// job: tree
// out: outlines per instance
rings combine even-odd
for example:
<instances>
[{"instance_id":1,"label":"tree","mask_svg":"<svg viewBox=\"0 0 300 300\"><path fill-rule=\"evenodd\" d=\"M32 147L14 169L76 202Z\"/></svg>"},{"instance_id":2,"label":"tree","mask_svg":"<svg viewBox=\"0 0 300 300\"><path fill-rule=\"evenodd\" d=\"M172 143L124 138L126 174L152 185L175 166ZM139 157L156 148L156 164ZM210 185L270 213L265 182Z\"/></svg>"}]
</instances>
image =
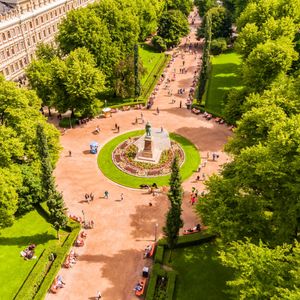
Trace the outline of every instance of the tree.
<instances>
[{"instance_id":1,"label":"tree","mask_svg":"<svg viewBox=\"0 0 300 300\"><path fill-rule=\"evenodd\" d=\"M0 168L0 228L4 228L13 225L14 217L16 211L18 206L18 196L17 189L22 186L22 177L20 173L18 168L14 166L9 167L11 168Z\"/></svg>"},{"instance_id":2,"label":"tree","mask_svg":"<svg viewBox=\"0 0 300 300\"><path fill-rule=\"evenodd\" d=\"M205 41L203 53L202 58L202 67L200 73L200 79L198 89L198 93L197 98L201 101L203 95L205 91L206 82L208 78L208 73L210 62L210 58L211 40L212 36L211 29L212 22L210 14L206 14L205 17L204 21L205 27L204 25L205 33Z\"/></svg>"},{"instance_id":3,"label":"tree","mask_svg":"<svg viewBox=\"0 0 300 300\"><path fill-rule=\"evenodd\" d=\"M89 8L95 12L97 16L101 18L106 25L113 41L111 42L116 43L123 60L127 55L132 54L132 50L137 42L140 34L139 19L135 11L132 1L103 0L89 6Z\"/></svg>"},{"instance_id":4,"label":"tree","mask_svg":"<svg viewBox=\"0 0 300 300\"><path fill-rule=\"evenodd\" d=\"M114 81L114 85L115 95L119 97L124 98L135 97L135 70L134 57L131 55L125 59L120 61L116 68ZM143 66L141 60L139 60L138 63L138 72L141 76L145 74L146 70Z\"/></svg>"},{"instance_id":5,"label":"tree","mask_svg":"<svg viewBox=\"0 0 300 300\"><path fill-rule=\"evenodd\" d=\"M180 38L186 35L189 31L189 27L188 22L185 15L180 11L176 10L173 10L169 11L165 11L161 17L159 23L158 28L157 35L163 38L168 48L169 47L174 46L178 44L180 40Z\"/></svg>"},{"instance_id":6,"label":"tree","mask_svg":"<svg viewBox=\"0 0 300 300\"><path fill-rule=\"evenodd\" d=\"M224 6L218 6L211 8L206 14L210 14L211 20L211 24L212 39L220 38L222 37L227 38L230 36L231 32L231 17L229 13Z\"/></svg>"},{"instance_id":7,"label":"tree","mask_svg":"<svg viewBox=\"0 0 300 300\"><path fill-rule=\"evenodd\" d=\"M134 48L134 78L135 82L134 84L135 88L135 92L134 93L136 98L140 96L141 92L141 86L139 78L139 55L138 51L139 49L137 43Z\"/></svg>"},{"instance_id":8,"label":"tree","mask_svg":"<svg viewBox=\"0 0 300 300\"><path fill-rule=\"evenodd\" d=\"M45 135L43 126L40 124L38 124L37 129L37 135L39 146L39 153L41 160L42 178L42 182L44 189L44 198L47 202L47 205L49 209L50 215L50 221L53 226L57 231L57 236L59 240L59 229L64 227L67 223L67 218L65 214L65 210L63 198L61 194L57 192L54 181L53 174L52 176L53 170L50 160L47 140Z\"/></svg>"},{"instance_id":9,"label":"tree","mask_svg":"<svg viewBox=\"0 0 300 300\"><path fill-rule=\"evenodd\" d=\"M34 205L42 201L41 194L42 189L40 167L40 161L37 149L36 128L38 123L42 123L45 129L45 134L50 144L49 151L49 158L53 166L58 159L59 145L58 141L59 133L53 126L47 123L45 118L39 111L41 105L41 101L34 92L26 89L17 87L15 83L7 81L0 75L0 178L0 227L8 226L12 225L15 215L21 215L29 210L33 209Z\"/></svg>"},{"instance_id":10,"label":"tree","mask_svg":"<svg viewBox=\"0 0 300 300\"><path fill-rule=\"evenodd\" d=\"M172 169L170 180L170 189L168 195L169 200L171 205L166 217L166 224L163 229L166 237L169 248L172 249L174 248L177 242L180 228L183 226L183 222L181 218L181 213L182 193L183 193L181 185L180 169L179 168L178 157L176 156L173 161L171 169Z\"/></svg>"},{"instance_id":11,"label":"tree","mask_svg":"<svg viewBox=\"0 0 300 300\"><path fill-rule=\"evenodd\" d=\"M38 142L38 147L39 155L41 160L41 164L42 184L44 193L43 196L43 200L48 200L55 190L54 178L52 176L53 169L51 163L49 153L47 140L46 135L45 135L43 126L40 124L38 124L36 130L36 134Z\"/></svg>"},{"instance_id":12,"label":"tree","mask_svg":"<svg viewBox=\"0 0 300 300\"><path fill-rule=\"evenodd\" d=\"M78 48L86 48L94 57L97 65L104 74L110 79L111 79L115 65L118 63L121 54L119 46L113 41L106 22L96 15L96 11L90 8L81 8L79 9L70 11L67 16L59 26L59 33L57 37L60 49L66 54L68 54Z\"/></svg>"},{"instance_id":13,"label":"tree","mask_svg":"<svg viewBox=\"0 0 300 300\"><path fill-rule=\"evenodd\" d=\"M219 176L213 176L207 181L208 195L203 198L197 208L199 213L212 230L220 234L225 241L229 241L251 237L255 243L259 240L277 245L285 242L290 243L298 236L300 220L300 209L299 204L300 184L297 176L300 166L299 160L300 138L299 134L300 116L297 114L289 118L279 119L269 131L265 142L242 149L232 162L226 165Z\"/></svg>"},{"instance_id":14,"label":"tree","mask_svg":"<svg viewBox=\"0 0 300 300\"><path fill-rule=\"evenodd\" d=\"M290 245L284 245L271 248L261 242L257 245L253 244L248 238L245 242L239 241L231 243L230 247L225 250L220 252L220 257L224 265L233 269L235 278L227 283L230 288L230 292L235 298L242 299L297 299L300 291L299 272L299 264L300 260L299 253L300 249L299 245L296 241L294 247ZM287 294L293 295L295 297L287 297Z\"/></svg>"},{"instance_id":15,"label":"tree","mask_svg":"<svg viewBox=\"0 0 300 300\"><path fill-rule=\"evenodd\" d=\"M203 17L209 9L217 5L216 0L195 0L194 2L198 9L200 16L202 16Z\"/></svg>"},{"instance_id":16,"label":"tree","mask_svg":"<svg viewBox=\"0 0 300 300\"><path fill-rule=\"evenodd\" d=\"M289 17L284 17L280 19L275 19L271 17L259 27L254 23L247 23L243 28L239 34L236 42L235 47L241 55L242 54L246 59L252 51L258 44L266 42L268 40L276 40L279 38L284 37L291 42L292 42L294 38L297 31L297 26L294 21L294 20Z\"/></svg>"},{"instance_id":17,"label":"tree","mask_svg":"<svg viewBox=\"0 0 300 300\"><path fill-rule=\"evenodd\" d=\"M243 77L245 85L252 89L254 91L260 92L269 87L274 80L281 74L287 72L290 68L293 61L297 59L297 52L293 49L293 45L289 41L284 38L282 38L275 41L268 40L265 44L259 44L250 54L246 60L243 65Z\"/></svg>"},{"instance_id":18,"label":"tree","mask_svg":"<svg viewBox=\"0 0 300 300\"><path fill-rule=\"evenodd\" d=\"M57 233L57 237L59 240L59 231L60 229L65 227L67 223L67 217L65 213L66 210L63 199L62 194L58 192L55 190L50 196L47 202L47 205L49 209L50 215L50 221L54 228L56 229Z\"/></svg>"},{"instance_id":19,"label":"tree","mask_svg":"<svg viewBox=\"0 0 300 300\"><path fill-rule=\"evenodd\" d=\"M188 16L190 12L192 9L193 5L193 1L189 0L167 0L166 2L166 6L168 10L178 10L180 11L187 16Z\"/></svg>"}]
</instances>

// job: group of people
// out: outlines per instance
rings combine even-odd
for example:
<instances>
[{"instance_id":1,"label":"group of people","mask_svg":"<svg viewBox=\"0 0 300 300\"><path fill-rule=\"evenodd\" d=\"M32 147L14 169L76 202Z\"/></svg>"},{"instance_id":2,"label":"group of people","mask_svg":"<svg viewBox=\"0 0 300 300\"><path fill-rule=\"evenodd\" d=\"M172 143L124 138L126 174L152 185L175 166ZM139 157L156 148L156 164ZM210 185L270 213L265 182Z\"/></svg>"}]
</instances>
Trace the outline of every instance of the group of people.
<instances>
[{"instance_id":1,"label":"group of people","mask_svg":"<svg viewBox=\"0 0 300 300\"><path fill-rule=\"evenodd\" d=\"M195 187L192 187L192 191L190 195L190 201L191 205L194 205L196 202L197 201L199 192L198 191Z\"/></svg>"},{"instance_id":2,"label":"group of people","mask_svg":"<svg viewBox=\"0 0 300 300\"><path fill-rule=\"evenodd\" d=\"M21 251L20 254L25 260L27 260L35 258L37 258L33 255L35 254L34 250L36 247L36 245L34 244L30 244L32 245L29 245L26 249Z\"/></svg>"},{"instance_id":3,"label":"group of people","mask_svg":"<svg viewBox=\"0 0 300 300\"><path fill-rule=\"evenodd\" d=\"M184 230L184 234L195 233L201 231L201 226L199 223L194 226L194 227Z\"/></svg>"},{"instance_id":4,"label":"group of people","mask_svg":"<svg viewBox=\"0 0 300 300\"><path fill-rule=\"evenodd\" d=\"M87 192L85 195L85 201L89 203L89 202L94 200L94 194L92 193L88 194Z\"/></svg>"},{"instance_id":5,"label":"group of people","mask_svg":"<svg viewBox=\"0 0 300 300\"><path fill-rule=\"evenodd\" d=\"M66 268L68 268L72 267L73 264L76 264L78 257L78 256L73 249L72 249L70 253L67 257L65 262L63 266Z\"/></svg>"},{"instance_id":6,"label":"group of people","mask_svg":"<svg viewBox=\"0 0 300 300\"><path fill-rule=\"evenodd\" d=\"M63 288L65 284L61 275L58 275L55 279L52 285L50 290L51 290L52 293L56 293L59 288Z\"/></svg>"}]
</instances>

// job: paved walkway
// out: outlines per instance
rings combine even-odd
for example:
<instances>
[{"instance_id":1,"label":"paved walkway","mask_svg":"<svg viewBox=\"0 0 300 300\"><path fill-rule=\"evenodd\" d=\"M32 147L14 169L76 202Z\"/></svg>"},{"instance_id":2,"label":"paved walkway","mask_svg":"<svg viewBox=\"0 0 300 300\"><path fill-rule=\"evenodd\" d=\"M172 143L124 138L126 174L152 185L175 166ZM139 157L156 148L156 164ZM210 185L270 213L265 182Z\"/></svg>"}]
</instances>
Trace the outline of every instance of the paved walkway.
<instances>
[{"instance_id":1,"label":"paved walkway","mask_svg":"<svg viewBox=\"0 0 300 300\"><path fill-rule=\"evenodd\" d=\"M81 216L83 210L87 220L94 220L95 228L87 231L88 235L84 247L75 249L79 256L77 264L70 269L62 269L60 272L67 285L56 294L48 294L46 299L73 299L95 299L96 291L101 290L103 300L123 300L136 299L133 291L133 287L140 277L143 266L152 264L149 260L143 260L143 250L149 242L154 240L155 224L158 224L158 233L161 237L168 205L167 195L159 195L154 197L141 190L131 190L115 184L102 175L97 165L97 156L89 153L89 142L95 140L102 145L116 136L113 129L115 123L120 124L120 134L130 130L142 129L144 125L133 125L135 118L140 116L141 111L132 110L124 112L118 112L109 119L96 119L81 127L69 130L60 138L63 149L55 171L56 180L59 190L63 191L64 197L69 213ZM175 96L176 102L171 104L172 97L168 96L168 90L161 84L152 110L143 110L144 119L151 122L153 127L164 127L170 132L175 132L188 138L198 147L202 157L206 158L207 152L217 152L221 155L217 162L209 161L204 169L206 176L216 172L221 164L227 161L227 156L222 152L223 146L231 133L227 127L193 114L184 105L187 93L181 98ZM180 74L178 69L182 68L183 61L181 55L177 56L172 64L166 71L166 75L171 77L176 68L176 80L171 82L170 90L175 94L179 88L185 88L187 92L192 84L195 71L200 60L200 53L196 55L186 53L184 58L187 74ZM185 194L183 204L184 229L193 226L198 222L192 206L189 202L189 196L192 186L196 186L199 191L203 191L203 182L195 182L196 177L200 173L196 173L183 183ZM89 204L83 201L85 193L95 193L95 200ZM195 32L199 22L198 17L195 25L191 26L190 41L195 42ZM100 134L94 136L93 132L98 124L101 130ZM109 199L103 199L104 190L110 191ZM120 194L124 193L124 200L120 201ZM178 108L180 99L182 100L182 108ZM156 107L160 108L160 113L156 115ZM72 157L68 156L68 150L72 150ZM153 207L148 205L151 200Z\"/></svg>"}]
</instances>

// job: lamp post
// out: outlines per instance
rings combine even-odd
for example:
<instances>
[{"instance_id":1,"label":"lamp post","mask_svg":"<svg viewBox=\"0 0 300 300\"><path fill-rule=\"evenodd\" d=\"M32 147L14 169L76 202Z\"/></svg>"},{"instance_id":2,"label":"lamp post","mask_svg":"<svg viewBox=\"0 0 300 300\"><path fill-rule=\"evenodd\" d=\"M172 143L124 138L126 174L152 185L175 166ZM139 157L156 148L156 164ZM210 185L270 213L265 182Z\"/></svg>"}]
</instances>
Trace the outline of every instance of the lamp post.
<instances>
[{"instance_id":1,"label":"lamp post","mask_svg":"<svg viewBox=\"0 0 300 300\"><path fill-rule=\"evenodd\" d=\"M157 233L158 227L158 223L155 224L154 238L155 243L157 240Z\"/></svg>"},{"instance_id":2,"label":"lamp post","mask_svg":"<svg viewBox=\"0 0 300 300\"><path fill-rule=\"evenodd\" d=\"M85 215L84 210L82 210L83 219L84 225L85 223Z\"/></svg>"}]
</instances>

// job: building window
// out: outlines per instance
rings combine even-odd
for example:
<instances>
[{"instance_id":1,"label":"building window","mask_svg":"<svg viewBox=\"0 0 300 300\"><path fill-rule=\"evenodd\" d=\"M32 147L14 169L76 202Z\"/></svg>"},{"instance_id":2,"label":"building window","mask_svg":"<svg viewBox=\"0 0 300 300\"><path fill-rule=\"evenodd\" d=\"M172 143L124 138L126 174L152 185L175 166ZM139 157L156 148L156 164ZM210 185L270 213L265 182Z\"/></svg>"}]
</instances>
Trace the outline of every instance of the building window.
<instances>
[{"instance_id":1,"label":"building window","mask_svg":"<svg viewBox=\"0 0 300 300\"><path fill-rule=\"evenodd\" d=\"M38 19L37 17L35 21L36 23L37 26L39 24Z\"/></svg>"},{"instance_id":2,"label":"building window","mask_svg":"<svg viewBox=\"0 0 300 300\"><path fill-rule=\"evenodd\" d=\"M19 70L19 68L18 63L15 63L15 69L18 70Z\"/></svg>"},{"instance_id":3,"label":"building window","mask_svg":"<svg viewBox=\"0 0 300 300\"><path fill-rule=\"evenodd\" d=\"M2 33L2 39L5 40L6 40L6 37L5 33Z\"/></svg>"},{"instance_id":4,"label":"building window","mask_svg":"<svg viewBox=\"0 0 300 300\"><path fill-rule=\"evenodd\" d=\"M11 49L11 53L14 54L15 54L15 51L13 46Z\"/></svg>"},{"instance_id":5,"label":"building window","mask_svg":"<svg viewBox=\"0 0 300 300\"><path fill-rule=\"evenodd\" d=\"M7 31L8 40L9 39L11 38L11 34L10 31Z\"/></svg>"},{"instance_id":6,"label":"building window","mask_svg":"<svg viewBox=\"0 0 300 300\"><path fill-rule=\"evenodd\" d=\"M5 68L5 74L8 75L9 75L9 72L8 68Z\"/></svg>"},{"instance_id":7,"label":"building window","mask_svg":"<svg viewBox=\"0 0 300 300\"><path fill-rule=\"evenodd\" d=\"M43 30L43 36L46 37L46 32L47 31Z\"/></svg>"},{"instance_id":8,"label":"building window","mask_svg":"<svg viewBox=\"0 0 300 300\"><path fill-rule=\"evenodd\" d=\"M51 30L49 26L48 30L48 34L51 34Z\"/></svg>"},{"instance_id":9,"label":"building window","mask_svg":"<svg viewBox=\"0 0 300 300\"><path fill-rule=\"evenodd\" d=\"M30 46L30 39L27 39L27 45Z\"/></svg>"},{"instance_id":10,"label":"building window","mask_svg":"<svg viewBox=\"0 0 300 300\"><path fill-rule=\"evenodd\" d=\"M40 41L41 39L41 33L39 31L38 35Z\"/></svg>"},{"instance_id":11,"label":"building window","mask_svg":"<svg viewBox=\"0 0 300 300\"><path fill-rule=\"evenodd\" d=\"M23 68L23 61L21 59L19 62L21 68Z\"/></svg>"},{"instance_id":12,"label":"building window","mask_svg":"<svg viewBox=\"0 0 300 300\"><path fill-rule=\"evenodd\" d=\"M10 57L10 54L9 49L7 49L6 54L7 57Z\"/></svg>"},{"instance_id":13,"label":"building window","mask_svg":"<svg viewBox=\"0 0 300 300\"><path fill-rule=\"evenodd\" d=\"M32 29L33 27L33 25L31 21L29 23L30 28Z\"/></svg>"},{"instance_id":14,"label":"building window","mask_svg":"<svg viewBox=\"0 0 300 300\"><path fill-rule=\"evenodd\" d=\"M35 36L32 37L33 43L37 43L36 42Z\"/></svg>"},{"instance_id":15,"label":"building window","mask_svg":"<svg viewBox=\"0 0 300 300\"><path fill-rule=\"evenodd\" d=\"M12 64L10 67L11 72L13 73L14 71L14 66Z\"/></svg>"}]
</instances>

